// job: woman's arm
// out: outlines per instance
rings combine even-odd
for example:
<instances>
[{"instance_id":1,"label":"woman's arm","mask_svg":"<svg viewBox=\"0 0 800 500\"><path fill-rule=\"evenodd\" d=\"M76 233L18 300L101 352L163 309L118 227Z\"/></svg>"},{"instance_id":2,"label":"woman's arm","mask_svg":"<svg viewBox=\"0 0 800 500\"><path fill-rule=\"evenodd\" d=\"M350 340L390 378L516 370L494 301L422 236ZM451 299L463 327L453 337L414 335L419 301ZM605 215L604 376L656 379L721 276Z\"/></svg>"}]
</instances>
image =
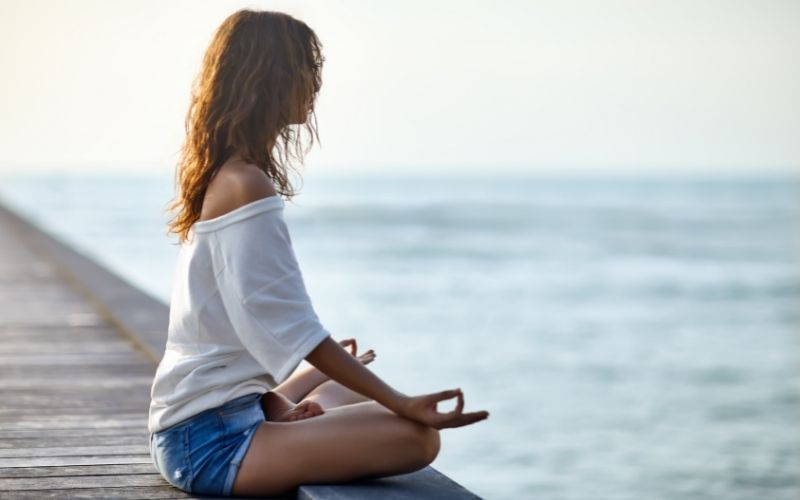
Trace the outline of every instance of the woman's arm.
<instances>
[{"instance_id":1,"label":"woman's arm","mask_svg":"<svg viewBox=\"0 0 800 500\"><path fill-rule=\"evenodd\" d=\"M319 344L305 359L322 373L334 380L354 391L376 401L399 414L407 396L397 391L384 382L348 352L336 341L329 337Z\"/></svg>"},{"instance_id":2,"label":"woman's arm","mask_svg":"<svg viewBox=\"0 0 800 500\"><path fill-rule=\"evenodd\" d=\"M301 401L311 391L324 382L329 380L329 377L312 365L297 370L286 380L271 390L277 392L296 404ZM364 365L368 364L374 360L376 356L372 348L357 356L357 341L353 338L338 341L341 346L350 348L350 354L355 357Z\"/></svg>"},{"instance_id":3,"label":"woman's arm","mask_svg":"<svg viewBox=\"0 0 800 500\"><path fill-rule=\"evenodd\" d=\"M436 393L410 397L392 388L364 366L332 338L326 337L305 359L332 379L354 391L376 401L399 415L439 429L447 427L457 427L467 425L487 418L489 414L485 411L463 413L464 399L460 389L443 391ZM455 410L444 413L437 412L437 402L458 397Z\"/></svg>"}]
</instances>

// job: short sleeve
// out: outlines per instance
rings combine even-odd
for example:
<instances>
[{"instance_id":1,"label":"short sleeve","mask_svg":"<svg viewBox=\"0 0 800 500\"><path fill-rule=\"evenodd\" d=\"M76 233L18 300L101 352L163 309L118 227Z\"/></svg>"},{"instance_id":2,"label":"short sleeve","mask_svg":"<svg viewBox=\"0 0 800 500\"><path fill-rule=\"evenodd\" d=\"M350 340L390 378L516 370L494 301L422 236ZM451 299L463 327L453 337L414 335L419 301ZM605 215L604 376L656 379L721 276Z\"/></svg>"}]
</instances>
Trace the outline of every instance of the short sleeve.
<instances>
[{"instance_id":1,"label":"short sleeve","mask_svg":"<svg viewBox=\"0 0 800 500\"><path fill-rule=\"evenodd\" d=\"M215 261L220 267L216 274L222 301L231 322L242 344L278 384L285 380L306 356L330 334L323 326L313 308L295 255L282 207L272 207L218 229L214 233L216 240Z\"/></svg>"}]
</instances>

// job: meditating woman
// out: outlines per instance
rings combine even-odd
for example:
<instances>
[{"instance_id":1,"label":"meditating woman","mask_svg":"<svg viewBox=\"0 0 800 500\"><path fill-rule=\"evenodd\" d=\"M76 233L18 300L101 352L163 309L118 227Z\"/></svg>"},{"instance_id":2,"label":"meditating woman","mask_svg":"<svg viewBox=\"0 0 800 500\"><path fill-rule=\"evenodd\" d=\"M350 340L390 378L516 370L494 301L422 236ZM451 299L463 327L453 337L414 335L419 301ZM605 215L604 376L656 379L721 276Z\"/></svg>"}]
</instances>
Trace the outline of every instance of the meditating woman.
<instances>
[{"instance_id":1,"label":"meditating woman","mask_svg":"<svg viewBox=\"0 0 800 500\"><path fill-rule=\"evenodd\" d=\"M457 389L409 397L388 385L365 366L376 357L371 350L359 355L354 338L336 342L321 324L306 291L284 216L284 200L295 196L286 174L292 159L302 161L304 152L299 132L303 129L317 135L313 106L321 85L322 47L315 33L303 22L283 13L243 9L226 18L214 35L194 84L186 123L186 136L176 174L177 194L169 208L177 212L170 222L170 231L179 236L180 250L176 269L165 352L153 381L149 414L150 448L154 465L169 483L189 493L228 496L280 495L302 484L343 482L359 478L387 476L415 471L432 462L440 449L438 429L468 425L488 417L485 411L464 413L464 395ZM439 413L436 402L456 398L454 410ZM310 364L304 370L297 367L304 358Z\"/></svg>"}]
</instances>

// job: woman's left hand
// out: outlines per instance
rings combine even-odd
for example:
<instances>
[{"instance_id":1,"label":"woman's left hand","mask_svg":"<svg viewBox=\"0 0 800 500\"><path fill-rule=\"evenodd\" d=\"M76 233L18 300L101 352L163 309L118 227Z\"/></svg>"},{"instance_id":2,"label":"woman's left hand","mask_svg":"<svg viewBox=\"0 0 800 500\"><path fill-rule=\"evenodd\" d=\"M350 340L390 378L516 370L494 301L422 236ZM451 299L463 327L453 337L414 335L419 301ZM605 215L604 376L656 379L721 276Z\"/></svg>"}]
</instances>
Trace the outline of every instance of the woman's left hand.
<instances>
[{"instance_id":1,"label":"woman's left hand","mask_svg":"<svg viewBox=\"0 0 800 500\"><path fill-rule=\"evenodd\" d=\"M350 353L360 361L364 365L368 364L374 360L376 356L375 352L371 349L357 356L357 343L354 338L339 340L339 344L346 349L350 346Z\"/></svg>"}]
</instances>

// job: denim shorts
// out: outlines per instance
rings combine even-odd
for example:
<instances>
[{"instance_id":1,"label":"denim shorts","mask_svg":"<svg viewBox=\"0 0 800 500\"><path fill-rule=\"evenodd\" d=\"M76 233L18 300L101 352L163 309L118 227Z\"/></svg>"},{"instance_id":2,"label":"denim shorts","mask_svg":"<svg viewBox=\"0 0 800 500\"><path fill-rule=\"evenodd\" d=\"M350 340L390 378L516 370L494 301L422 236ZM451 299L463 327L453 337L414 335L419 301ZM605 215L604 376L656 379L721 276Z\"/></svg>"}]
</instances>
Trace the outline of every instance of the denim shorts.
<instances>
[{"instance_id":1,"label":"denim shorts","mask_svg":"<svg viewBox=\"0 0 800 500\"><path fill-rule=\"evenodd\" d=\"M241 462L259 425L265 418L261 405L261 393L251 393L231 400L218 407L208 409L165 429L150 434L150 453L155 468L169 483L185 492L204 495L230 496L233 484Z\"/></svg>"}]
</instances>

